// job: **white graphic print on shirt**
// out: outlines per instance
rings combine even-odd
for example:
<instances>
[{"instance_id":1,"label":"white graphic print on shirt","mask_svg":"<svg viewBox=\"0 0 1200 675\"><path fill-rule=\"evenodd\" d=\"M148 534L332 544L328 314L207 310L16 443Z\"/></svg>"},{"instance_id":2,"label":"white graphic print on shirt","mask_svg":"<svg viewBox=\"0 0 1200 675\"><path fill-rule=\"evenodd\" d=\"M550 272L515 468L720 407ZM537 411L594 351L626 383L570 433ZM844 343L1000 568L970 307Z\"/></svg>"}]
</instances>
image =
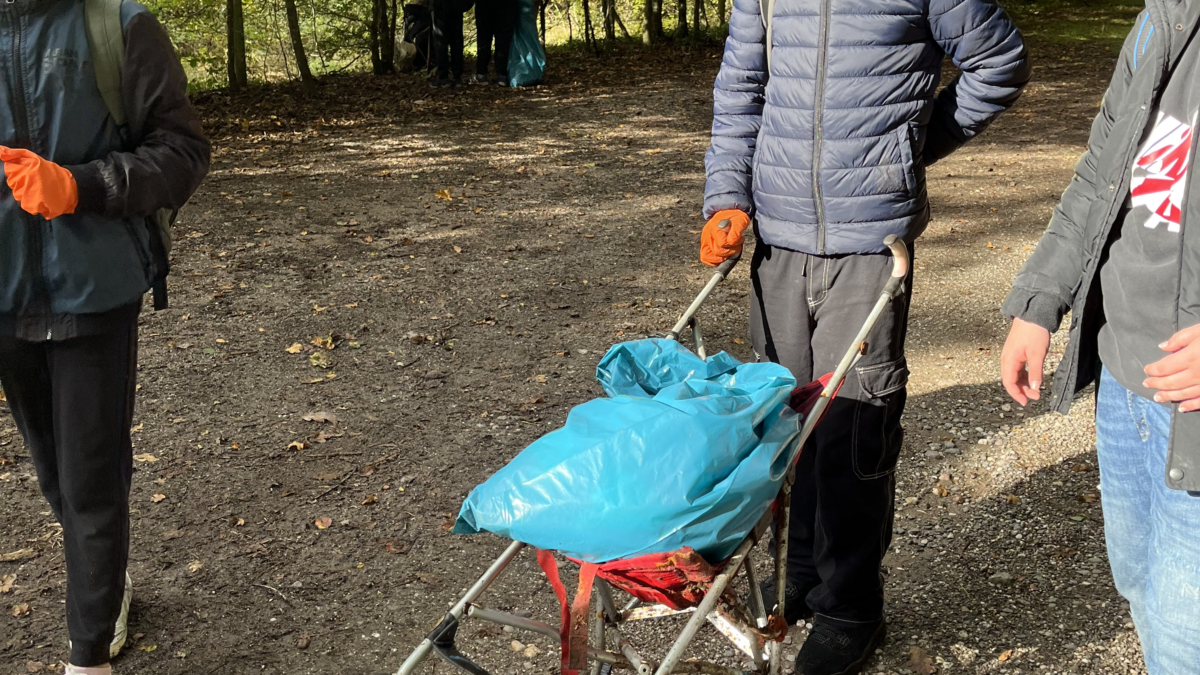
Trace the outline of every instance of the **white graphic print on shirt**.
<instances>
[{"instance_id":1,"label":"white graphic print on shirt","mask_svg":"<svg viewBox=\"0 0 1200 675\"><path fill-rule=\"evenodd\" d=\"M1144 224L1146 228L1155 229L1161 224L1165 223L1169 232L1177 233L1181 231L1181 211L1189 164L1193 125L1186 124L1165 113L1159 112L1154 129L1139 151L1134 163L1130 198L1132 207L1144 206L1151 212Z\"/></svg>"}]
</instances>

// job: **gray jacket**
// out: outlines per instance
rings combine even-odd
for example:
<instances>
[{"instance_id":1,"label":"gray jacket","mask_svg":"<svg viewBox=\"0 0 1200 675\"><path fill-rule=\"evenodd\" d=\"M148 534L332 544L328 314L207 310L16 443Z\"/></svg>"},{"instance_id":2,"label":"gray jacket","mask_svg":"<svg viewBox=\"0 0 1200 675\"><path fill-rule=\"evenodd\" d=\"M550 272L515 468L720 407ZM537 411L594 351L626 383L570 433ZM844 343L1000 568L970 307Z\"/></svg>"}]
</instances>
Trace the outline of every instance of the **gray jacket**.
<instances>
[{"instance_id":1,"label":"gray jacket","mask_svg":"<svg viewBox=\"0 0 1200 675\"><path fill-rule=\"evenodd\" d=\"M0 323L24 338L36 334L39 339L59 339L56 327L74 325L74 317L103 313L138 302L156 274L147 219L163 208L179 208L188 200L208 170L210 148L186 95L186 77L164 29L147 9L127 0L121 9L124 40L121 91L128 123L116 126L99 91L87 41L83 0L8 0L0 10L0 145L28 149L70 170L80 193L76 212L50 221L23 211L2 182L0 188Z\"/></svg>"},{"instance_id":2,"label":"gray jacket","mask_svg":"<svg viewBox=\"0 0 1200 675\"><path fill-rule=\"evenodd\" d=\"M1104 316L1098 269L1129 191L1133 159L1166 79L1196 27L1200 9L1190 7L1187 20L1169 21L1166 0L1149 0L1124 45L1116 69L1090 133L1089 143L1039 245L1016 278L1003 307L1004 313L1055 331L1068 311L1072 311L1069 346L1053 379L1051 404L1056 411L1066 414L1075 395L1098 378L1100 366L1096 339ZM1189 198L1200 178L1200 172L1190 170L1184 199L1180 283L1176 312L1176 330L1200 323L1200 225L1189 228L1187 222L1200 216L1200 202ZM1183 414L1174 410L1166 482L1173 489L1200 491L1200 413ZM1196 157L1196 134L1191 152Z\"/></svg>"}]
</instances>

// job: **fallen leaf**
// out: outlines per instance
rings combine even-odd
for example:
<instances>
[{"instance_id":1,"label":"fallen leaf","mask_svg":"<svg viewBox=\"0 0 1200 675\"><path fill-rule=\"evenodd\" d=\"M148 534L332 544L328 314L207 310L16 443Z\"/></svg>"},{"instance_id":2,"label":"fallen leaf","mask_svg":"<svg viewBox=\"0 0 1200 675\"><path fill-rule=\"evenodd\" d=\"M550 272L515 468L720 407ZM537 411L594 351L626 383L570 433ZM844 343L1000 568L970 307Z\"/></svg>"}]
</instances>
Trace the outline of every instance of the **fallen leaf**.
<instances>
[{"instance_id":1,"label":"fallen leaf","mask_svg":"<svg viewBox=\"0 0 1200 675\"><path fill-rule=\"evenodd\" d=\"M455 245L453 249L457 255L461 253L463 249L459 246Z\"/></svg>"},{"instance_id":2,"label":"fallen leaf","mask_svg":"<svg viewBox=\"0 0 1200 675\"><path fill-rule=\"evenodd\" d=\"M12 605L10 614L14 617L20 617L28 615L31 609L30 605L27 603Z\"/></svg>"},{"instance_id":3,"label":"fallen leaf","mask_svg":"<svg viewBox=\"0 0 1200 675\"><path fill-rule=\"evenodd\" d=\"M453 200L450 189L444 189L436 192L435 197L440 200L449 201Z\"/></svg>"},{"instance_id":4,"label":"fallen leaf","mask_svg":"<svg viewBox=\"0 0 1200 675\"><path fill-rule=\"evenodd\" d=\"M146 645L142 646L139 646L138 649L145 652L149 653L154 651L157 649L157 645Z\"/></svg>"},{"instance_id":5,"label":"fallen leaf","mask_svg":"<svg viewBox=\"0 0 1200 675\"><path fill-rule=\"evenodd\" d=\"M303 350L303 346L298 341L289 347L285 350L287 353L294 354L298 354Z\"/></svg>"},{"instance_id":6,"label":"fallen leaf","mask_svg":"<svg viewBox=\"0 0 1200 675\"><path fill-rule=\"evenodd\" d=\"M14 583L16 578L15 574L0 576L0 594L5 594L11 592Z\"/></svg>"},{"instance_id":7,"label":"fallen leaf","mask_svg":"<svg viewBox=\"0 0 1200 675\"><path fill-rule=\"evenodd\" d=\"M155 456L150 453L144 453L142 454L134 455L133 458L135 461L145 463L154 463L160 461Z\"/></svg>"},{"instance_id":8,"label":"fallen leaf","mask_svg":"<svg viewBox=\"0 0 1200 675\"><path fill-rule=\"evenodd\" d=\"M153 503L160 503L166 499L166 495L161 492L157 492L151 497L150 501Z\"/></svg>"},{"instance_id":9,"label":"fallen leaf","mask_svg":"<svg viewBox=\"0 0 1200 675\"><path fill-rule=\"evenodd\" d=\"M289 443L286 449L290 451L300 451L308 448L309 446L307 442L299 441L294 441Z\"/></svg>"},{"instance_id":10,"label":"fallen leaf","mask_svg":"<svg viewBox=\"0 0 1200 675\"><path fill-rule=\"evenodd\" d=\"M328 352L316 352L310 355L309 359L312 366L323 369L327 369L332 367L332 362L327 353Z\"/></svg>"},{"instance_id":11,"label":"fallen leaf","mask_svg":"<svg viewBox=\"0 0 1200 675\"><path fill-rule=\"evenodd\" d=\"M1075 522L1081 522L1085 520L1085 517L1076 515L1077 516L1071 516L1070 519L1071 520Z\"/></svg>"},{"instance_id":12,"label":"fallen leaf","mask_svg":"<svg viewBox=\"0 0 1200 675\"><path fill-rule=\"evenodd\" d=\"M334 425L338 424L338 418L333 413L321 411L317 411L303 415L301 420L322 423L328 423Z\"/></svg>"},{"instance_id":13,"label":"fallen leaf","mask_svg":"<svg viewBox=\"0 0 1200 675\"><path fill-rule=\"evenodd\" d=\"M733 343L739 345L744 345L745 343L744 339L735 337L732 340Z\"/></svg>"},{"instance_id":14,"label":"fallen leaf","mask_svg":"<svg viewBox=\"0 0 1200 675\"><path fill-rule=\"evenodd\" d=\"M401 541L395 542L390 540L385 542L384 547L386 552L390 554L404 554L408 552L410 546L405 542Z\"/></svg>"},{"instance_id":15,"label":"fallen leaf","mask_svg":"<svg viewBox=\"0 0 1200 675\"><path fill-rule=\"evenodd\" d=\"M917 675L932 675L938 671L929 655L921 648L916 646L911 646L909 652L909 656L908 667Z\"/></svg>"},{"instance_id":16,"label":"fallen leaf","mask_svg":"<svg viewBox=\"0 0 1200 675\"><path fill-rule=\"evenodd\" d=\"M198 560L194 560L187 565L188 573L194 574L198 572L204 568L203 563Z\"/></svg>"},{"instance_id":17,"label":"fallen leaf","mask_svg":"<svg viewBox=\"0 0 1200 675\"><path fill-rule=\"evenodd\" d=\"M1007 503L1011 505L1016 505L1020 502L1020 498L1014 494L1008 494L1006 498Z\"/></svg>"},{"instance_id":18,"label":"fallen leaf","mask_svg":"<svg viewBox=\"0 0 1200 675\"><path fill-rule=\"evenodd\" d=\"M1086 493L1077 495L1077 501L1084 503L1093 503L1097 501L1098 497L1095 493Z\"/></svg>"},{"instance_id":19,"label":"fallen leaf","mask_svg":"<svg viewBox=\"0 0 1200 675\"><path fill-rule=\"evenodd\" d=\"M333 523L332 519L328 517L318 517L314 522L315 526L319 529L327 529L331 527Z\"/></svg>"},{"instance_id":20,"label":"fallen leaf","mask_svg":"<svg viewBox=\"0 0 1200 675\"><path fill-rule=\"evenodd\" d=\"M22 549L3 554L0 554L0 562L12 562L35 558L38 554L32 549Z\"/></svg>"},{"instance_id":21,"label":"fallen leaf","mask_svg":"<svg viewBox=\"0 0 1200 675\"><path fill-rule=\"evenodd\" d=\"M375 504L378 502L377 495L371 494L362 501L360 505L368 505Z\"/></svg>"},{"instance_id":22,"label":"fallen leaf","mask_svg":"<svg viewBox=\"0 0 1200 675\"><path fill-rule=\"evenodd\" d=\"M316 347L328 350L334 350L336 346L335 338L332 334L324 336L314 336L310 343Z\"/></svg>"},{"instance_id":23,"label":"fallen leaf","mask_svg":"<svg viewBox=\"0 0 1200 675\"><path fill-rule=\"evenodd\" d=\"M946 488L939 484L934 486L933 493L939 497L945 497L949 494Z\"/></svg>"},{"instance_id":24,"label":"fallen leaf","mask_svg":"<svg viewBox=\"0 0 1200 675\"><path fill-rule=\"evenodd\" d=\"M1008 661L1012 656L1012 650L1006 650L998 656L997 660L1001 662Z\"/></svg>"}]
</instances>

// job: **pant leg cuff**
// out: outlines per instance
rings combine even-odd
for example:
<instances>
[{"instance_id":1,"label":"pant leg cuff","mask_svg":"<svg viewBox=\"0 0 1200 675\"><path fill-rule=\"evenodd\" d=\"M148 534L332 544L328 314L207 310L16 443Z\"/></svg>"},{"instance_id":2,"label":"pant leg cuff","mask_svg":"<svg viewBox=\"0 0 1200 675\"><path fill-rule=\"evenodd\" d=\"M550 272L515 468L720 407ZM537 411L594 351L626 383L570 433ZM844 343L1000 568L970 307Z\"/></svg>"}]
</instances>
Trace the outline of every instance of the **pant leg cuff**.
<instances>
[{"instance_id":1,"label":"pant leg cuff","mask_svg":"<svg viewBox=\"0 0 1200 675\"><path fill-rule=\"evenodd\" d=\"M111 641L106 641L102 643L90 643L73 640L71 645L70 660L71 665L82 667L92 667L104 665L110 662L109 650Z\"/></svg>"},{"instance_id":2,"label":"pant leg cuff","mask_svg":"<svg viewBox=\"0 0 1200 675\"><path fill-rule=\"evenodd\" d=\"M858 617L848 618L835 617L822 613L814 613L814 619L819 617L822 623L828 624L843 629L858 629L876 625L883 621L883 616L872 619L862 619Z\"/></svg>"}]
</instances>

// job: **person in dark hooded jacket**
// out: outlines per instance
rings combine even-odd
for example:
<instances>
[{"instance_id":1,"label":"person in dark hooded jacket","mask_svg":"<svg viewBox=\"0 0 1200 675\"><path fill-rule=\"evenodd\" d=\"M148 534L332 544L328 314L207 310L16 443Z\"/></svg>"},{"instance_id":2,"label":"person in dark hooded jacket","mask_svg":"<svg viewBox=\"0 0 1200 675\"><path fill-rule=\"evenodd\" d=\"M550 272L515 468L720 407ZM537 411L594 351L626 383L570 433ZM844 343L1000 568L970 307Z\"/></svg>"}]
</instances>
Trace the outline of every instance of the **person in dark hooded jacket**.
<instances>
[{"instance_id":1,"label":"person in dark hooded jacket","mask_svg":"<svg viewBox=\"0 0 1200 675\"><path fill-rule=\"evenodd\" d=\"M892 271L884 237L898 235L911 246L929 222L925 169L976 136L1017 99L1031 72L1022 36L993 0L735 0L722 64L715 83L712 140L707 156L701 260L713 266L741 252L745 229L753 228L758 240L752 259L751 341L757 357L786 365L801 383L832 370L860 328ZM881 561L890 544L894 497L894 471L902 443L901 417L906 399L907 370L904 349L912 277L878 322L861 363L851 374L800 458L792 503L787 584L781 599L789 622L815 614L812 630L795 661L797 675L838 675L859 672L885 634ZM962 73L938 94L943 58L948 54ZM769 607L778 601L770 583L765 589Z\"/></svg>"},{"instance_id":2,"label":"person in dark hooded jacket","mask_svg":"<svg viewBox=\"0 0 1200 675\"><path fill-rule=\"evenodd\" d=\"M129 497L132 468L131 422L135 394L138 321L144 294L166 274L157 214L184 206L207 172L211 150L186 95L186 77L165 30L145 7L127 0L108 16L119 21L123 48L109 54L120 61L120 87L106 90L119 99L125 120L118 124L101 90L82 0L10 0L0 8L0 74L0 156L8 189L0 193L0 383L36 470L40 487L62 529L67 578L66 616L71 645L67 673L104 674L125 641L131 588L126 570L129 554Z\"/></svg>"},{"instance_id":3,"label":"person in dark hooded jacket","mask_svg":"<svg viewBox=\"0 0 1200 675\"><path fill-rule=\"evenodd\" d=\"M1039 398L1052 333L1059 330L1069 311L1069 343L1054 375L1050 406L1065 415L1077 394L1096 382L1096 444L1108 558L1117 591L1128 601L1149 675L1182 675L1200 672L1200 411L1200 237L1197 174L1189 170L1196 155L1200 109L1200 2L1148 0L1127 38L1092 128L1087 148L1037 247L1018 275L1001 311L1013 321L1001 358L1002 382L1020 405Z\"/></svg>"}]
</instances>

